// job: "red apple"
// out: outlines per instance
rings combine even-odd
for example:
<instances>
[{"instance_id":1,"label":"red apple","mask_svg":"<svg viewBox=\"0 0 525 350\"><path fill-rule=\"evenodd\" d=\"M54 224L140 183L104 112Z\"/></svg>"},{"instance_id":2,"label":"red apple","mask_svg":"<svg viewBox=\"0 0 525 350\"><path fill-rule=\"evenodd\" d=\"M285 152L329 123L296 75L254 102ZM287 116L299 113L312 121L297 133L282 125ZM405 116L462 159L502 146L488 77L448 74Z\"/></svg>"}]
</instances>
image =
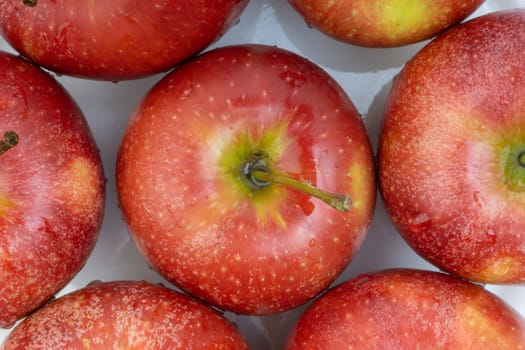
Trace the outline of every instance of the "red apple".
<instances>
[{"instance_id":1,"label":"red apple","mask_svg":"<svg viewBox=\"0 0 525 350\"><path fill-rule=\"evenodd\" d=\"M0 32L13 47L24 56L49 69L60 73L88 78L111 80L132 79L164 71L202 50L216 40L238 20L249 0L153 0L143 1L121 0L99 1L55 0L1 0L0 5Z\"/></svg>"},{"instance_id":2,"label":"red apple","mask_svg":"<svg viewBox=\"0 0 525 350\"><path fill-rule=\"evenodd\" d=\"M437 272L402 269L394 269L361 275L332 289L315 301L300 318L288 340L286 350L338 349L383 350L429 349L494 350L512 350L525 349L525 319L497 296L474 284Z\"/></svg>"},{"instance_id":3,"label":"red apple","mask_svg":"<svg viewBox=\"0 0 525 350\"><path fill-rule=\"evenodd\" d=\"M201 303L175 291L148 282L126 281L92 283L84 288L63 296L42 308L27 318L14 329L6 339L0 349L5 350L32 350L51 349L55 350L96 349L158 349L181 350L201 349L231 350L249 349L235 326L216 311Z\"/></svg>"},{"instance_id":4,"label":"red apple","mask_svg":"<svg viewBox=\"0 0 525 350\"><path fill-rule=\"evenodd\" d=\"M488 14L470 21L444 34L420 51L404 68L394 83L385 110L379 148L379 178L382 197L395 225L406 240L420 255L442 269L465 278L486 283L525 283L525 59L525 9Z\"/></svg>"},{"instance_id":5,"label":"red apple","mask_svg":"<svg viewBox=\"0 0 525 350\"><path fill-rule=\"evenodd\" d=\"M260 45L240 45L213 50L180 67L161 80L147 95L133 116L120 147L117 163L117 185L121 207L132 237L151 266L172 283L216 306L243 314L267 314L286 310L305 302L327 287L345 268L364 239L372 217L375 201L375 186L373 156L364 126L353 104L338 84L318 66L295 54L275 47Z\"/></svg>"},{"instance_id":6,"label":"red apple","mask_svg":"<svg viewBox=\"0 0 525 350\"><path fill-rule=\"evenodd\" d=\"M0 53L0 134L4 134L4 140L0 142L0 246L0 327L7 327L39 306L69 282L84 264L92 250L99 231L104 209L104 180L101 159L88 125L77 105L60 85L50 76L26 61L6 53Z\"/></svg>"},{"instance_id":7,"label":"red apple","mask_svg":"<svg viewBox=\"0 0 525 350\"><path fill-rule=\"evenodd\" d=\"M476 10L485 1L481 0L343 0L332 1L320 0L289 0L295 9L304 17L308 24L312 25L326 34L338 40L357 45L371 47L395 47L415 43L433 37L448 28L460 22Z\"/></svg>"}]
</instances>

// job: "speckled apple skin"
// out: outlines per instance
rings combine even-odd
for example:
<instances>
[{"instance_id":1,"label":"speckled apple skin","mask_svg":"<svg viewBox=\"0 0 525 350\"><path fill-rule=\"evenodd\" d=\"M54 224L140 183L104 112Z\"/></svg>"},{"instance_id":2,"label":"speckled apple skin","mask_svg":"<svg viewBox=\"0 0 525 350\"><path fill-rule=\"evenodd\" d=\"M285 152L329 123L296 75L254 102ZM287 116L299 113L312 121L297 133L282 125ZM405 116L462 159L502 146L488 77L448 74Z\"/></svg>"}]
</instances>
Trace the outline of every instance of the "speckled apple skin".
<instances>
[{"instance_id":1,"label":"speckled apple skin","mask_svg":"<svg viewBox=\"0 0 525 350\"><path fill-rule=\"evenodd\" d=\"M305 19L308 24L320 30L324 33L338 40L356 45L368 47L393 47L411 44L424 40L429 39L463 20L477 9L485 1L481 0L342 0L329 1L322 0L288 0Z\"/></svg>"},{"instance_id":2,"label":"speckled apple skin","mask_svg":"<svg viewBox=\"0 0 525 350\"><path fill-rule=\"evenodd\" d=\"M1 350L30 350L53 349L57 350L96 349L158 350L162 349L177 350L244 350L248 348L235 326L220 314L202 303L180 293L152 283L140 281L114 281L93 283L84 288L64 296L43 307L26 319L12 331L3 344Z\"/></svg>"},{"instance_id":3,"label":"speckled apple skin","mask_svg":"<svg viewBox=\"0 0 525 350\"><path fill-rule=\"evenodd\" d=\"M59 84L49 75L21 58L0 52L0 135L9 130L15 130L19 136L18 145L0 156L0 327L7 327L43 303L69 282L85 263L93 248L99 232L104 210L105 181L99 152L87 123L77 105Z\"/></svg>"},{"instance_id":4,"label":"speckled apple skin","mask_svg":"<svg viewBox=\"0 0 525 350\"><path fill-rule=\"evenodd\" d=\"M35 7L25 6L21 0L5 0L0 2L0 32L11 45L24 56L51 70L64 74L96 79L113 80L133 79L165 71L200 51L224 34L228 29L236 23L249 0L193 0L189 1L169 0L134 1L128 0L98 1L56 0L39 0Z\"/></svg>"},{"instance_id":5,"label":"speckled apple skin","mask_svg":"<svg viewBox=\"0 0 525 350\"><path fill-rule=\"evenodd\" d=\"M376 190L374 165L371 147L364 125L352 102L336 82L319 67L296 54L267 45L237 45L211 51L172 72L148 93L131 120L121 145L117 161L117 186L120 204L131 235L148 263L171 282L202 299L226 310L247 314L269 314L289 309L307 301L327 287L347 266L365 238L374 211ZM348 212L339 211L306 194L275 184L261 190L253 190L242 179L242 158L259 151L268 153L268 161L273 169L331 192L350 195L354 204Z\"/></svg>"},{"instance_id":6,"label":"speckled apple skin","mask_svg":"<svg viewBox=\"0 0 525 350\"><path fill-rule=\"evenodd\" d=\"M393 269L373 273L363 274L332 289L315 301L300 318L288 340L286 350L311 350L316 349L345 350L349 349L372 350L440 349L447 350L516 350L525 349L525 319L518 313L496 296L477 285L437 272L402 269Z\"/></svg>"},{"instance_id":7,"label":"speckled apple skin","mask_svg":"<svg viewBox=\"0 0 525 350\"><path fill-rule=\"evenodd\" d=\"M507 183L502 165L506 146L525 144L525 62L522 57L525 50L525 9L489 14L466 23L446 33L428 45L410 61L395 80L386 105L378 152L378 166L380 190L387 210L400 233L419 254L440 268L465 278L487 283L525 283L525 191L514 191Z\"/></svg>"}]
</instances>

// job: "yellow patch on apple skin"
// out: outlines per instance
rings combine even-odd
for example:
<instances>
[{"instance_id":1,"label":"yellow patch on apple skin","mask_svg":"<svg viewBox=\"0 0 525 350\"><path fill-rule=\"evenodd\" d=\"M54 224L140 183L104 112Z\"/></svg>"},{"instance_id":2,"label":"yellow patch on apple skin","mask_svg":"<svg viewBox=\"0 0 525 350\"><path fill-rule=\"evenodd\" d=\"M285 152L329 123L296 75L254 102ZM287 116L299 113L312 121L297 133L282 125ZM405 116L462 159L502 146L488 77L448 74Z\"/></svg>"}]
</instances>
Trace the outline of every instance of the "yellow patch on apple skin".
<instances>
[{"instance_id":1,"label":"yellow patch on apple skin","mask_svg":"<svg viewBox=\"0 0 525 350\"><path fill-rule=\"evenodd\" d=\"M349 170L347 174L349 178L351 183L350 182L351 193L358 193L364 188L368 188L369 177L370 175L362 165L356 163L352 163ZM355 198L351 196L352 202L352 208L356 209L360 209L363 205L363 201L359 198Z\"/></svg>"},{"instance_id":2,"label":"yellow patch on apple skin","mask_svg":"<svg viewBox=\"0 0 525 350\"><path fill-rule=\"evenodd\" d=\"M463 326L463 330L465 335L473 334L478 336L478 342L482 343L485 342L488 344L494 344L493 340L498 338L498 334L492 326L493 321L486 318L486 316L474 308L466 306L463 311L463 315L462 320L464 321ZM483 334L483 337L479 337L480 334Z\"/></svg>"},{"instance_id":3,"label":"yellow patch on apple skin","mask_svg":"<svg viewBox=\"0 0 525 350\"><path fill-rule=\"evenodd\" d=\"M361 213L370 210L370 205L373 201L375 194L375 185L373 185L376 176L372 167L369 166L368 157L368 150L363 144L359 150L359 154L356 154L354 159L351 163L346 174L349 182L349 192L352 202L352 206L351 210L357 213ZM363 190L371 188L373 192L371 193ZM359 197L355 195L359 193Z\"/></svg>"},{"instance_id":4,"label":"yellow patch on apple skin","mask_svg":"<svg viewBox=\"0 0 525 350\"><path fill-rule=\"evenodd\" d=\"M4 248L0 246L0 261L7 260L11 257L10 256L8 252Z\"/></svg>"},{"instance_id":5,"label":"yellow patch on apple skin","mask_svg":"<svg viewBox=\"0 0 525 350\"><path fill-rule=\"evenodd\" d=\"M401 37L405 37L409 33L415 32L420 28L429 25L429 9L425 2L420 0L392 0L380 2L377 6L380 6L377 11L381 14L382 22L391 40Z\"/></svg>"},{"instance_id":6,"label":"yellow patch on apple skin","mask_svg":"<svg viewBox=\"0 0 525 350\"><path fill-rule=\"evenodd\" d=\"M520 275L521 271L523 271L523 265L511 257L501 257L503 258L498 258L490 262L478 275L480 279L488 283L501 283Z\"/></svg>"},{"instance_id":7,"label":"yellow patch on apple skin","mask_svg":"<svg viewBox=\"0 0 525 350\"><path fill-rule=\"evenodd\" d=\"M15 206L13 202L7 198L5 194L1 194L0 192L0 217L4 217L6 216L8 211Z\"/></svg>"},{"instance_id":8,"label":"yellow patch on apple skin","mask_svg":"<svg viewBox=\"0 0 525 350\"><path fill-rule=\"evenodd\" d=\"M457 340L467 342L463 344L456 344L463 348L471 348L474 344L477 348L505 350L506 349L523 349L521 345L516 344L516 339L520 337L517 329L513 328L501 327L491 315L487 312L486 308L482 306L484 300L480 299L472 299L466 304L462 306L457 317L458 323L458 335Z\"/></svg>"},{"instance_id":9,"label":"yellow patch on apple skin","mask_svg":"<svg viewBox=\"0 0 525 350\"><path fill-rule=\"evenodd\" d=\"M286 134L289 122L286 118L253 132L249 132L247 128L240 128L230 135L220 134L218 138L222 140L218 145L215 161L220 172L219 178L224 182L218 189L219 193L218 200L234 210L240 205L251 204L257 223L263 226L272 223L282 228L286 228L286 223L280 211L285 192L279 185L271 185L264 189L254 190L245 183L242 172L243 166L255 152L264 152L270 168L276 172L282 169L274 169L275 163L279 160L291 141L287 139Z\"/></svg>"},{"instance_id":10,"label":"yellow patch on apple skin","mask_svg":"<svg viewBox=\"0 0 525 350\"><path fill-rule=\"evenodd\" d=\"M100 181L97 167L88 159L81 157L77 157L71 161L63 171L62 176L60 176L60 180L57 184L58 197L67 204L70 211L76 215L84 215L89 216L96 212L100 204Z\"/></svg>"}]
</instances>

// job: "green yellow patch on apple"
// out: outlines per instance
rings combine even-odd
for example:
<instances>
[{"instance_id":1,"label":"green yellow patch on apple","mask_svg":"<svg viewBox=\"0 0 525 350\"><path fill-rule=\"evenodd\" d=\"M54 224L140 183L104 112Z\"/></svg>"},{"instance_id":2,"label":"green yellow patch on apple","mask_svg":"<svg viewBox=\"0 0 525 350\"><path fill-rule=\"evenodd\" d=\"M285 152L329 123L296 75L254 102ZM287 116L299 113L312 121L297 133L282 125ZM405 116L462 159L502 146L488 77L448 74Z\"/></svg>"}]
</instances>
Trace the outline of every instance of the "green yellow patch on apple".
<instances>
[{"instance_id":1,"label":"green yellow patch on apple","mask_svg":"<svg viewBox=\"0 0 525 350\"><path fill-rule=\"evenodd\" d=\"M340 41L367 47L396 47L416 43L433 37L468 17L485 1L481 0L342 0L289 0L290 4L303 16L308 24L320 30L324 33Z\"/></svg>"},{"instance_id":2,"label":"green yellow patch on apple","mask_svg":"<svg viewBox=\"0 0 525 350\"><path fill-rule=\"evenodd\" d=\"M376 190L372 150L363 122L351 101L335 80L313 63L291 52L265 45L237 45L213 50L179 67L159 82L146 96L132 117L121 145L117 162L117 185L120 203L129 231L141 252L152 267L176 286L220 308L244 314L268 314L283 311L302 304L326 288L346 267L364 239L374 211Z\"/></svg>"}]
</instances>

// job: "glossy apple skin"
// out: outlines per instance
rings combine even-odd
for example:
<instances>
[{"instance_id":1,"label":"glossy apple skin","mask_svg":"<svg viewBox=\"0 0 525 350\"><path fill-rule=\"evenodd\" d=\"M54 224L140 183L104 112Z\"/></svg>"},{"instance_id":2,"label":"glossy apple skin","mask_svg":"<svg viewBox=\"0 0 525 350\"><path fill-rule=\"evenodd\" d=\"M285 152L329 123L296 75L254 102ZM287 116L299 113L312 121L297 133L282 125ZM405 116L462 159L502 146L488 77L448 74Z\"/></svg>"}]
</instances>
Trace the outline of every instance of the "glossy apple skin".
<instances>
[{"instance_id":1,"label":"glossy apple skin","mask_svg":"<svg viewBox=\"0 0 525 350\"><path fill-rule=\"evenodd\" d=\"M323 0L289 0L290 4L304 17L308 24L337 40L365 47L395 47L411 44L432 38L448 28L462 21L477 9L484 1L480 0L349 0L327 1Z\"/></svg>"},{"instance_id":2,"label":"glossy apple skin","mask_svg":"<svg viewBox=\"0 0 525 350\"><path fill-rule=\"evenodd\" d=\"M230 27L236 23L249 0L219 0L215 1L201 0L153 0L145 1L123 0L100 1L52 0L39 0L35 7L25 6L22 1L14 0L0 1L0 33L18 52L42 66L59 73L87 78L118 81L137 78L165 71L202 50L225 33Z\"/></svg>"},{"instance_id":3,"label":"glossy apple skin","mask_svg":"<svg viewBox=\"0 0 525 350\"><path fill-rule=\"evenodd\" d=\"M117 185L121 207L130 232L140 250L152 267L177 286L221 308L245 314L267 314L282 311L303 303L327 287L348 264L366 235L375 205L375 183L373 157L366 130L353 104L336 82L317 66L298 55L271 46L255 45L238 45L215 50L205 54L172 72L148 93L131 120L121 145L117 162ZM262 190L253 190L242 180L242 164L250 153L268 152L270 165L276 170L330 192L349 194L355 203L350 211L342 212L306 195L279 185L272 185Z\"/></svg>"},{"instance_id":4,"label":"glossy apple skin","mask_svg":"<svg viewBox=\"0 0 525 350\"><path fill-rule=\"evenodd\" d=\"M19 134L19 144L0 156L0 327L7 327L46 301L71 280L84 264L92 250L98 235L103 215L105 192L105 181L99 152L87 123L77 105L60 85L50 76L26 61L6 53L0 53L0 134L12 129Z\"/></svg>"},{"instance_id":5,"label":"glossy apple skin","mask_svg":"<svg viewBox=\"0 0 525 350\"><path fill-rule=\"evenodd\" d=\"M159 349L182 350L200 349L219 350L247 350L248 348L235 326L221 314L200 302L180 293L162 286L142 281L114 281L110 282L97 282L55 300L28 317L11 332L0 349L7 350L55 349L59 350L92 349Z\"/></svg>"},{"instance_id":6,"label":"glossy apple skin","mask_svg":"<svg viewBox=\"0 0 525 350\"><path fill-rule=\"evenodd\" d=\"M286 350L317 349L345 350L350 349L374 350L449 349L475 350L479 349L508 350L525 348L525 319L502 300L479 286L443 273L409 269L390 269L377 272L362 274L333 288L313 302L299 319L288 340Z\"/></svg>"},{"instance_id":7,"label":"glossy apple skin","mask_svg":"<svg viewBox=\"0 0 525 350\"><path fill-rule=\"evenodd\" d=\"M525 283L525 170L522 166L511 186L506 175L507 151L513 147L525 151L525 62L522 57L525 49L525 22L525 9L490 14L471 21L446 33L427 46L410 61L396 79L386 105L378 152L379 159L378 166L381 195L396 227L409 244L423 257L442 269L465 278L487 283Z\"/></svg>"}]
</instances>

